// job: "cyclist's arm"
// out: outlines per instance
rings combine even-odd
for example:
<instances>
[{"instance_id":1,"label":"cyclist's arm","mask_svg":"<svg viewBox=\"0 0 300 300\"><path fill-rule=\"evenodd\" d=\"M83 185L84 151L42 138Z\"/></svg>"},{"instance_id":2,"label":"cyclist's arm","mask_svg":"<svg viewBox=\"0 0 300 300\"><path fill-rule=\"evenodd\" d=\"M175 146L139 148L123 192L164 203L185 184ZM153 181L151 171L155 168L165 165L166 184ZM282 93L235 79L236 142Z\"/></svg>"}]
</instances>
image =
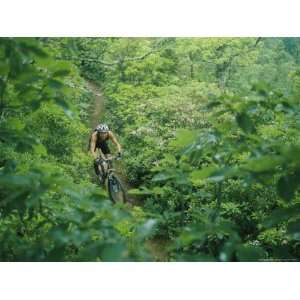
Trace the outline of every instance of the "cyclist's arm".
<instances>
[{"instance_id":1,"label":"cyclist's arm","mask_svg":"<svg viewBox=\"0 0 300 300\"><path fill-rule=\"evenodd\" d=\"M116 138L112 132L110 131L109 133L109 137L114 144L115 144L117 148L119 153L121 153L122 149L120 144L118 142Z\"/></svg>"},{"instance_id":2,"label":"cyclist's arm","mask_svg":"<svg viewBox=\"0 0 300 300\"><path fill-rule=\"evenodd\" d=\"M98 158L97 157L97 151L96 147L97 133L95 132L92 134L90 146L90 151L94 159Z\"/></svg>"}]
</instances>

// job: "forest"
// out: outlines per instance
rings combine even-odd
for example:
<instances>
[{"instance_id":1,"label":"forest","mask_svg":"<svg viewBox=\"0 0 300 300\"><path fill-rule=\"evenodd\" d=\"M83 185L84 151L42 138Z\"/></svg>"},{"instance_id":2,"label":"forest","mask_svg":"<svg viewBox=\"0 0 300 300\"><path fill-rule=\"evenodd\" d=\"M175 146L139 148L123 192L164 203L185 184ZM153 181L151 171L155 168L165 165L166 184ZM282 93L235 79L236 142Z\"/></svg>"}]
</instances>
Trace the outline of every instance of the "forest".
<instances>
[{"instance_id":1,"label":"forest","mask_svg":"<svg viewBox=\"0 0 300 300\"><path fill-rule=\"evenodd\" d=\"M183 262L298 261L300 257L300 102L300 38L117 38L0 38L0 261L28 261L159 262ZM93 158L87 146L94 127L99 123L106 123L122 145L122 159L115 163L126 189L128 201L114 203L110 199L106 188L98 184L93 167Z\"/></svg>"}]
</instances>

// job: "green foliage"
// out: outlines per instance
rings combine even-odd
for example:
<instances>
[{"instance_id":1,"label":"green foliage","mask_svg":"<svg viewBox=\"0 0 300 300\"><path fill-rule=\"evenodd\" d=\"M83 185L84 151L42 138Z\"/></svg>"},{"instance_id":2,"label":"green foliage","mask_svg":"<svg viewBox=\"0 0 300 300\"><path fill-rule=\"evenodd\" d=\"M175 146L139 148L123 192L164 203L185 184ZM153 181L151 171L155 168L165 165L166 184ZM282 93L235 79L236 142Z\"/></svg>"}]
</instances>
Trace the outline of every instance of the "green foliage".
<instances>
[{"instance_id":1,"label":"green foliage","mask_svg":"<svg viewBox=\"0 0 300 300\"><path fill-rule=\"evenodd\" d=\"M284 232L285 223L292 217L292 208L297 201L298 177L298 137L299 133L298 114L298 96L299 86L296 60L286 52L282 39L265 39L257 44L255 39L179 39L153 56L160 62L155 66L151 66L151 58L126 64L124 77L114 77L115 71L107 71L109 80L103 82L108 100L111 124L122 134L122 142L125 146L128 178L138 188L131 191L144 202L144 208L159 217L157 235L175 242L169 254L175 260L228 260L253 261L271 259L298 258L295 235ZM150 75L162 63L167 52L169 59L173 60L172 75L167 68L163 79L159 84L142 75L143 68L148 68ZM128 50L127 56L142 52L143 48L141 40L132 43L133 51ZM223 226L215 221L232 223L232 228L222 235ZM182 246L181 236L185 228L191 235ZM278 208L280 217L271 215ZM274 224L274 228L267 228L265 224ZM270 243L272 235L277 243ZM284 226L281 231L275 226ZM279 232L276 238L272 232ZM126 44L130 40L118 42ZM294 212L293 216L297 217L298 213Z\"/></svg>"},{"instance_id":2,"label":"green foliage","mask_svg":"<svg viewBox=\"0 0 300 300\"><path fill-rule=\"evenodd\" d=\"M1 244L0 261L111 261L146 260L151 259L143 247L143 242L151 232L145 217L136 220L136 216L125 206L118 207L111 204L103 190L91 183L90 173L91 159L85 151L86 139L89 131L86 125L91 98L77 69L73 64L53 59L52 54L65 58L69 49L65 53L61 53L65 40L58 46L56 41L43 41L44 46L36 39L0 39L1 68L0 123L1 138L0 145L1 158L0 163L0 238ZM120 224L127 224L133 234L129 237Z\"/></svg>"},{"instance_id":3,"label":"green foliage","mask_svg":"<svg viewBox=\"0 0 300 300\"><path fill-rule=\"evenodd\" d=\"M162 241L169 246L165 251L168 261L254 261L299 259L299 174L300 170L299 109L300 79L298 50L300 39L284 38L167 38L1 38L0 43L0 220L1 261L136 261L153 259L144 246L145 241ZM85 77L101 85L106 99L106 113L103 119L118 136L124 149L124 160L122 164L131 187L130 194L143 206L112 205L107 199L105 191L93 184L91 158L85 151L89 131L89 115L93 107L93 97L85 82Z\"/></svg>"}]
</instances>

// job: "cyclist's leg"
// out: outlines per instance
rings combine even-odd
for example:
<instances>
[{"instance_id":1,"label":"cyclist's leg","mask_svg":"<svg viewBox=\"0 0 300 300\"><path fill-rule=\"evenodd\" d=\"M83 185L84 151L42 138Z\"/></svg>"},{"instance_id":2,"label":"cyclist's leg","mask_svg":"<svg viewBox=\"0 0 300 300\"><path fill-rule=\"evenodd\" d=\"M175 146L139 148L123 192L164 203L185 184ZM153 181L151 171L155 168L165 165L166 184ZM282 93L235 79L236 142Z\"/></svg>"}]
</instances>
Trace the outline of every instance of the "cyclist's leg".
<instances>
[{"instance_id":1,"label":"cyclist's leg","mask_svg":"<svg viewBox=\"0 0 300 300\"><path fill-rule=\"evenodd\" d=\"M97 176L99 175L101 170L99 165L99 161L98 159L94 159L93 165L94 167L95 172ZM97 148L95 149L98 154L99 154L99 148Z\"/></svg>"},{"instance_id":2,"label":"cyclist's leg","mask_svg":"<svg viewBox=\"0 0 300 300\"><path fill-rule=\"evenodd\" d=\"M100 171L99 168L100 170L99 166L100 168L99 163L96 162L96 160L94 160L94 164L93 164L95 172L97 176L100 174Z\"/></svg>"},{"instance_id":3,"label":"cyclist's leg","mask_svg":"<svg viewBox=\"0 0 300 300\"><path fill-rule=\"evenodd\" d=\"M108 146L107 142L105 142L101 144L100 150L103 154L105 158L108 158L111 154L110 150ZM106 163L102 165L103 167L104 174L107 174L109 166L108 163Z\"/></svg>"},{"instance_id":4,"label":"cyclist's leg","mask_svg":"<svg viewBox=\"0 0 300 300\"><path fill-rule=\"evenodd\" d=\"M104 174L105 174L101 165L102 165L101 161L94 161L94 167L96 175L101 185L102 184L105 182Z\"/></svg>"},{"instance_id":5,"label":"cyclist's leg","mask_svg":"<svg viewBox=\"0 0 300 300\"><path fill-rule=\"evenodd\" d=\"M100 181L104 181L104 177L105 171L102 165L102 161L99 159L95 159L94 162L94 168L96 175L99 179ZM97 150L100 151L102 150L98 148Z\"/></svg>"},{"instance_id":6,"label":"cyclist's leg","mask_svg":"<svg viewBox=\"0 0 300 300\"><path fill-rule=\"evenodd\" d=\"M106 165L107 165L104 160L101 160L101 162L99 166L100 171L101 169L101 174L102 174L104 181L107 173L107 170Z\"/></svg>"}]
</instances>

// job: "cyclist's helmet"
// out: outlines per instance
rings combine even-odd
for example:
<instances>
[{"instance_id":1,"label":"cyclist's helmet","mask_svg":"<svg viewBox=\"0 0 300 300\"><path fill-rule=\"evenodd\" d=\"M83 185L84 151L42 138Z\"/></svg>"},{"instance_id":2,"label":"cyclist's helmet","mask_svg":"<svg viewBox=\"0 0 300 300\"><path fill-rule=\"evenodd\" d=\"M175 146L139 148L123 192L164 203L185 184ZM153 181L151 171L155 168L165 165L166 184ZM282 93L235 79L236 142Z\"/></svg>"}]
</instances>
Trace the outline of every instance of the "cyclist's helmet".
<instances>
[{"instance_id":1,"label":"cyclist's helmet","mask_svg":"<svg viewBox=\"0 0 300 300\"><path fill-rule=\"evenodd\" d=\"M109 127L105 124L100 124L94 129L98 132L108 132L109 131Z\"/></svg>"}]
</instances>

